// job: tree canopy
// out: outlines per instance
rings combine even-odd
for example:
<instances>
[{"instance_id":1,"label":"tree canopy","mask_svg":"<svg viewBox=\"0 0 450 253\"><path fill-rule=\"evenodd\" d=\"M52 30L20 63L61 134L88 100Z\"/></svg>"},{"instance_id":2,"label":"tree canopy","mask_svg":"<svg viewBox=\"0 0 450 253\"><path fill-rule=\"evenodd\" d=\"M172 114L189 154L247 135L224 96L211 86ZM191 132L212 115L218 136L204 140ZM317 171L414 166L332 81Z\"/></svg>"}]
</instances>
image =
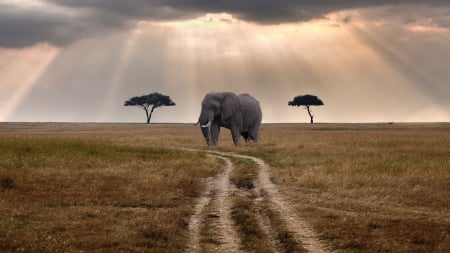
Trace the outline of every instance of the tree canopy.
<instances>
[{"instance_id":1,"label":"tree canopy","mask_svg":"<svg viewBox=\"0 0 450 253\"><path fill-rule=\"evenodd\" d=\"M156 92L146 95L133 97L126 101L125 100L124 106L136 106L144 110L146 114L147 120L147 124L149 124L151 119L152 114L154 110L155 109L164 106L174 106L176 105L169 96Z\"/></svg>"},{"instance_id":2,"label":"tree canopy","mask_svg":"<svg viewBox=\"0 0 450 253\"><path fill-rule=\"evenodd\" d=\"M320 100L317 96L306 94L308 95L301 95L294 97L294 99L293 100L288 102L288 105L293 106L310 106L312 105L317 106L324 105L324 104L321 99Z\"/></svg>"},{"instance_id":3,"label":"tree canopy","mask_svg":"<svg viewBox=\"0 0 450 253\"><path fill-rule=\"evenodd\" d=\"M310 106L319 106L324 105L323 101L316 96L307 94L308 95L301 95L294 97L292 101L288 101L288 105L293 106L305 106L305 107L307 110L310 117L310 123L313 124L313 115L311 111Z\"/></svg>"}]
</instances>

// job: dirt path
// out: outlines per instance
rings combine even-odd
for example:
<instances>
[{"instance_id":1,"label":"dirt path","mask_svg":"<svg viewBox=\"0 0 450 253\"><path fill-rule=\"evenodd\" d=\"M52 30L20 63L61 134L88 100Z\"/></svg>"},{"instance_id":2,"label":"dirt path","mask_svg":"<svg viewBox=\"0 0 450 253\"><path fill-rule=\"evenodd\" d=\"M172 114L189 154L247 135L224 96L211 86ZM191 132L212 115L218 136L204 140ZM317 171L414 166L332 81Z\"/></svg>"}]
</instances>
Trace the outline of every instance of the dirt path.
<instances>
[{"instance_id":1,"label":"dirt path","mask_svg":"<svg viewBox=\"0 0 450 253\"><path fill-rule=\"evenodd\" d=\"M188 227L189 231L189 239L187 252L196 252L200 251L200 228L202 223L202 219L201 215L206 206L210 203L211 200L210 193L211 195L212 181L209 177L207 180L207 188L205 192L198 200L197 204L195 205L194 212L190 219Z\"/></svg>"},{"instance_id":2,"label":"dirt path","mask_svg":"<svg viewBox=\"0 0 450 253\"><path fill-rule=\"evenodd\" d=\"M277 186L270 181L269 166L261 159L255 157L215 151L211 151L184 149L188 151L205 152L215 155L226 162L226 168L223 174L213 180L212 187L208 185L208 191L206 195L210 196L209 198L204 196L199 199L190 223L190 236L189 251L194 252L202 248L201 243L201 223L205 223L206 217L204 210L207 205L216 202L215 207L211 209L218 213L218 226L215 228L220 230L222 235L220 245L224 249L228 252L239 252L239 240L232 222L230 218L230 205L229 200L231 185L229 181L229 176L233 168L233 163L226 157L231 157L250 160L254 162L258 165L258 171L257 182L255 182L256 190L263 193L259 198L267 198L271 209L277 212L296 241L300 243L307 252L324 252L324 248L318 240L314 232L306 222L296 215L293 208L284 200L279 191ZM271 251L275 252L279 251L272 238L268 238L270 245L274 245ZM267 228L269 222L267 221L268 217L262 217L264 227L270 231L271 228ZM217 193L213 190L215 188Z\"/></svg>"},{"instance_id":3,"label":"dirt path","mask_svg":"<svg viewBox=\"0 0 450 253\"><path fill-rule=\"evenodd\" d=\"M238 252L239 250L238 238L233 228L232 222L230 216L231 210L231 206L229 198L231 191L231 186L229 178L231 172L233 168L233 165L230 159L222 157L219 158L223 159L226 163L226 168L223 174L218 178L217 183L217 199L217 208L219 215L218 223L221 230L221 236L224 248L228 252Z\"/></svg>"},{"instance_id":4,"label":"dirt path","mask_svg":"<svg viewBox=\"0 0 450 253\"><path fill-rule=\"evenodd\" d=\"M232 187L229 178L230 174L233 169L233 165L230 159L220 156L215 156L225 161L225 168L223 173L214 178L207 179L207 189L203 195L199 198L194 210L194 213L191 217L189 224L189 235L188 252L207 252L211 251L218 252L239 252L239 239L233 227L232 221L230 217L231 210L229 198L232 191Z\"/></svg>"},{"instance_id":5,"label":"dirt path","mask_svg":"<svg viewBox=\"0 0 450 253\"><path fill-rule=\"evenodd\" d=\"M290 231L293 232L296 240L301 242L305 249L311 252L324 252L323 248L317 239L317 237L309 225L301 219L292 211L293 209L283 198L279 192L277 186L270 181L269 166L261 159L251 156L237 155L233 154L232 156L235 157L247 159L254 161L259 166L258 175L258 179L261 189L266 192L270 202L272 203L271 207L280 213Z\"/></svg>"},{"instance_id":6,"label":"dirt path","mask_svg":"<svg viewBox=\"0 0 450 253\"><path fill-rule=\"evenodd\" d=\"M269 170L269 166L261 159L249 156L240 156L246 158L252 160L258 164L259 168L258 178L262 188L268 195L274 209L281 213L282 218L284 218L288 229L292 231L296 235L296 239L302 242L304 248L311 252L324 252L323 247L316 238L317 237L311 227L304 221L298 217L292 210L293 209L288 203L284 201L277 188L270 180Z\"/></svg>"}]
</instances>

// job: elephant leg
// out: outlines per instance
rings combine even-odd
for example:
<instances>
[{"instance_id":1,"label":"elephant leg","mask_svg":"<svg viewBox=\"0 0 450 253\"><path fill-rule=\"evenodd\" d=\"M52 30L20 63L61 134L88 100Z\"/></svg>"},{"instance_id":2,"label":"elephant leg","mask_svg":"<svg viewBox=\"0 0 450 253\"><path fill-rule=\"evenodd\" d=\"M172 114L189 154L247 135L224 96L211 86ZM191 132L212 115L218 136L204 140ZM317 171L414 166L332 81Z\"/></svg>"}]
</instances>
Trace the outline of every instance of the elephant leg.
<instances>
[{"instance_id":1,"label":"elephant leg","mask_svg":"<svg viewBox=\"0 0 450 253\"><path fill-rule=\"evenodd\" d=\"M211 141L213 146L216 146L218 143L219 136L220 130L220 126L219 122L217 122L213 121L211 125L210 132L211 130Z\"/></svg>"},{"instance_id":2,"label":"elephant leg","mask_svg":"<svg viewBox=\"0 0 450 253\"><path fill-rule=\"evenodd\" d=\"M258 142L259 132L259 125L258 127L254 127L250 129L248 135L249 135L249 139L255 142L255 143Z\"/></svg>"},{"instance_id":3,"label":"elephant leg","mask_svg":"<svg viewBox=\"0 0 450 253\"><path fill-rule=\"evenodd\" d=\"M239 146L240 142L239 144L240 138L240 132L238 128L230 128L233 141L236 146Z\"/></svg>"},{"instance_id":4,"label":"elephant leg","mask_svg":"<svg viewBox=\"0 0 450 253\"><path fill-rule=\"evenodd\" d=\"M245 141L247 143L249 139L249 132L245 131L241 133L241 134Z\"/></svg>"}]
</instances>

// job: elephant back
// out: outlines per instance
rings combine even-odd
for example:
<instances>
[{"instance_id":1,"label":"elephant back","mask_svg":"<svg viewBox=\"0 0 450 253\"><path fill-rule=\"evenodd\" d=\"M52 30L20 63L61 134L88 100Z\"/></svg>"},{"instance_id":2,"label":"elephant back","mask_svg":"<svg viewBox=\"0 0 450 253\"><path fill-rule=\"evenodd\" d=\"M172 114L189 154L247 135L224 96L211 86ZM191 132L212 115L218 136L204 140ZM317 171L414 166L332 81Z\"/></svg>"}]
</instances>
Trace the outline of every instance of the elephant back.
<instances>
[{"instance_id":1,"label":"elephant back","mask_svg":"<svg viewBox=\"0 0 450 253\"><path fill-rule=\"evenodd\" d=\"M240 101L242 114L243 116L243 130L246 130L252 127L257 124L259 125L261 123L262 117L262 113L261 108L259 102L255 98L250 95L245 93L246 94L241 94L238 96Z\"/></svg>"}]
</instances>

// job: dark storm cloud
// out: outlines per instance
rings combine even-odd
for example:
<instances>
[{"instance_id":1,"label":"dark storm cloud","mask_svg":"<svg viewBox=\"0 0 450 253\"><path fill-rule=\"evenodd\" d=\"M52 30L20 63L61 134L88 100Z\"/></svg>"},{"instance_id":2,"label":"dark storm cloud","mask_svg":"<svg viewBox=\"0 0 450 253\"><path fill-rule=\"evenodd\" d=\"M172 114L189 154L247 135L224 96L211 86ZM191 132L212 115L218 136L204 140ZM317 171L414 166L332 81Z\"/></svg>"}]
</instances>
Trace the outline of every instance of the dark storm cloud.
<instances>
[{"instance_id":1,"label":"dark storm cloud","mask_svg":"<svg viewBox=\"0 0 450 253\"><path fill-rule=\"evenodd\" d=\"M431 0L427 1L413 0L406 1L398 0L389 1L385 0L297 0L244 0L240 1L234 0L127 0L42 0L45 5L56 7L71 14L55 11L46 11L46 8L22 8L16 5L7 4L0 2L0 47L22 47L45 41L60 46L65 45L73 41L93 35L130 26L137 20L148 20L163 21L197 17L208 13L218 13L227 12L240 19L263 24L272 24L290 22L306 21L317 18L322 18L330 12L349 9L381 6L386 5L412 5L417 4L421 6L450 6L449 0ZM434 25L449 26L448 15L443 17L433 17Z\"/></svg>"},{"instance_id":2,"label":"dark storm cloud","mask_svg":"<svg viewBox=\"0 0 450 253\"><path fill-rule=\"evenodd\" d=\"M54 43L59 41L57 34L52 34L51 30L52 30L61 24L61 20L55 17L39 15L35 15L35 13L11 13L5 12L5 9L0 9L0 46L7 47L21 47L28 46L36 42L44 41L50 38Z\"/></svg>"},{"instance_id":3,"label":"dark storm cloud","mask_svg":"<svg viewBox=\"0 0 450 253\"><path fill-rule=\"evenodd\" d=\"M276 1L272 0L213 0L132 0L128 1L116 0L48 0L58 4L72 7L96 9L102 12L107 11L121 14L126 16L159 20L163 20L201 15L208 12L218 13L225 12L232 14L244 20L260 23L275 23L304 21L316 18L321 18L325 15L333 11L357 8L373 7L387 5L407 5L415 4L433 6L450 5L449 0L430 0L426 1L418 0L280 0Z\"/></svg>"},{"instance_id":4,"label":"dark storm cloud","mask_svg":"<svg viewBox=\"0 0 450 253\"><path fill-rule=\"evenodd\" d=\"M100 13L87 10L79 11L75 11L68 8L51 9L41 8L22 8L15 6L8 5L0 3L0 47L26 47L41 42L47 42L59 46L63 46L81 38L95 35L109 30L122 28L127 24L124 20L113 13Z\"/></svg>"}]
</instances>

